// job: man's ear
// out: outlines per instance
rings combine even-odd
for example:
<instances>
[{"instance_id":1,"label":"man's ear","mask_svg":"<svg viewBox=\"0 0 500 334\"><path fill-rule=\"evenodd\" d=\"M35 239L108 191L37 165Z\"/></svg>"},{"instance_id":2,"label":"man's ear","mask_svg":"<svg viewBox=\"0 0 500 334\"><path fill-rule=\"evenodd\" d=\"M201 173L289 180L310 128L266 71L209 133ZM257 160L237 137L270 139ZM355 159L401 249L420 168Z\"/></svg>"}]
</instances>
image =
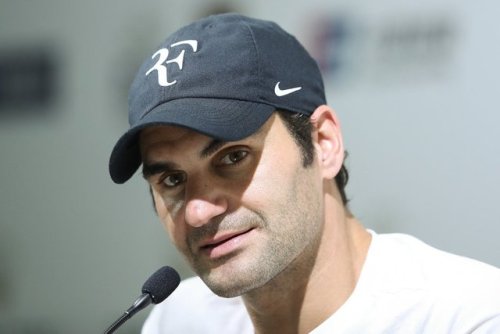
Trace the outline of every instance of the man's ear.
<instances>
[{"instance_id":1,"label":"man's ear","mask_svg":"<svg viewBox=\"0 0 500 334\"><path fill-rule=\"evenodd\" d=\"M344 161L344 149L340 125L337 117L333 109L326 105L320 105L313 113L310 118L313 125L313 142L315 146L319 165L320 165L323 171L323 177L329 179L333 179L338 173Z\"/></svg>"}]
</instances>

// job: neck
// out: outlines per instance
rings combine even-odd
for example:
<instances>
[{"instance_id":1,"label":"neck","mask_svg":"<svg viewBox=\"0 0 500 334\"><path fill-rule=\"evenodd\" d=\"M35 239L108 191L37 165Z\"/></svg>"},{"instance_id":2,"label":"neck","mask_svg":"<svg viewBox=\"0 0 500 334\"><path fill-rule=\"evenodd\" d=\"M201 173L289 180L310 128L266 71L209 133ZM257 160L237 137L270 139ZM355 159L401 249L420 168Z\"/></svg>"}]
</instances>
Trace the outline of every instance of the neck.
<instances>
[{"instance_id":1,"label":"neck","mask_svg":"<svg viewBox=\"0 0 500 334\"><path fill-rule=\"evenodd\" d=\"M256 333L260 334L271 333L308 333L337 311L353 292L361 271L371 238L369 234L346 209L341 206L334 210L325 213L325 220L323 233L316 242L312 245L284 271L263 287L252 291L243 296L244 301L255 328ZM332 207L337 201L327 198L328 203L326 207Z\"/></svg>"}]
</instances>

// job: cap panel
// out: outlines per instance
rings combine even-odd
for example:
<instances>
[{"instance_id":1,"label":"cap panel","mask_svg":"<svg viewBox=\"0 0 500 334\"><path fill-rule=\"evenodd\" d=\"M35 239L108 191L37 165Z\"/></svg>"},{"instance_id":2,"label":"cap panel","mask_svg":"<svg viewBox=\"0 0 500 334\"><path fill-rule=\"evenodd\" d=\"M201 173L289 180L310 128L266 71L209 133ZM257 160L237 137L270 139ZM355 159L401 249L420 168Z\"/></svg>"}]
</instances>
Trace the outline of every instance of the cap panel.
<instances>
[{"instance_id":1,"label":"cap panel","mask_svg":"<svg viewBox=\"0 0 500 334\"><path fill-rule=\"evenodd\" d=\"M240 23L237 17L230 16L221 21L207 20L189 26L168 39L159 47L160 53L156 53L142 65L130 89L130 123L134 124L147 113L160 104L177 99L196 97L218 98L255 101L256 91L260 83L258 73L258 64L256 52L251 35L245 26ZM163 79L167 81L168 86L163 86L158 83ZM192 41L196 48L195 50L185 41Z\"/></svg>"},{"instance_id":2,"label":"cap panel","mask_svg":"<svg viewBox=\"0 0 500 334\"><path fill-rule=\"evenodd\" d=\"M260 27L253 30L259 54L260 66L262 70L262 76L264 84L269 92L266 96L266 103L274 105L279 109L283 109L298 112L309 115L314 111L316 107L326 103L324 92L323 80L317 64L300 43L294 37L283 30L273 22L263 28ZM300 87L300 89L294 91L280 96L275 93L276 86L280 91L285 91Z\"/></svg>"}]
</instances>

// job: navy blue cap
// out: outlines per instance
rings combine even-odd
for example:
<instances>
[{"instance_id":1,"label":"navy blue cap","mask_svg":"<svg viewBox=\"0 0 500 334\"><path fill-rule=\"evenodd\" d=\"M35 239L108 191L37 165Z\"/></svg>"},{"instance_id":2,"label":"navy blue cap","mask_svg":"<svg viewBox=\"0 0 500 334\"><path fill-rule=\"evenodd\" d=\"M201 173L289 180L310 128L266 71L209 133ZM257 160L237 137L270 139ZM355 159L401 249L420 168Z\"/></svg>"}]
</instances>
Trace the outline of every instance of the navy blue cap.
<instances>
[{"instance_id":1,"label":"navy blue cap","mask_svg":"<svg viewBox=\"0 0 500 334\"><path fill-rule=\"evenodd\" d=\"M223 141L236 141L255 133L267 120L275 110L283 110L310 115L319 106L326 103L322 78L317 64L300 43L291 35L272 22L254 19L236 14L219 14L202 19L180 29L167 38L155 52L141 66L131 86L129 93L129 119L130 129L117 141L110 158L109 169L112 180L117 183L124 183L134 174L141 164L141 158L138 143L139 134L142 129L155 125L171 125L184 127Z\"/></svg>"}]
</instances>

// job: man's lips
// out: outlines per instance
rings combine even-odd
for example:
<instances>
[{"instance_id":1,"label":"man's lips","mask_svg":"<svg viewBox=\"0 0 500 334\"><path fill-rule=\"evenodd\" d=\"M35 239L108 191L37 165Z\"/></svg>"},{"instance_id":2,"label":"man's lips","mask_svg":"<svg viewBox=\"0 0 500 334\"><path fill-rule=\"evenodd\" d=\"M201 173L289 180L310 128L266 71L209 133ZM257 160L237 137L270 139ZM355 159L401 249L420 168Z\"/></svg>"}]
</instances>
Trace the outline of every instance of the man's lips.
<instances>
[{"instance_id":1,"label":"man's lips","mask_svg":"<svg viewBox=\"0 0 500 334\"><path fill-rule=\"evenodd\" d=\"M250 228L245 230L241 231L225 233L215 236L200 243L199 250L202 254L206 254L210 257L217 257L225 255L233 251L239 247L248 234L254 228Z\"/></svg>"},{"instance_id":2,"label":"man's lips","mask_svg":"<svg viewBox=\"0 0 500 334\"><path fill-rule=\"evenodd\" d=\"M210 248L215 247L233 238L246 233L250 231L253 228L249 228L249 229L242 231L226 233L216 236L208 240L203 241L200 246L199 249Z\"/></svg>"}]
</instances>

